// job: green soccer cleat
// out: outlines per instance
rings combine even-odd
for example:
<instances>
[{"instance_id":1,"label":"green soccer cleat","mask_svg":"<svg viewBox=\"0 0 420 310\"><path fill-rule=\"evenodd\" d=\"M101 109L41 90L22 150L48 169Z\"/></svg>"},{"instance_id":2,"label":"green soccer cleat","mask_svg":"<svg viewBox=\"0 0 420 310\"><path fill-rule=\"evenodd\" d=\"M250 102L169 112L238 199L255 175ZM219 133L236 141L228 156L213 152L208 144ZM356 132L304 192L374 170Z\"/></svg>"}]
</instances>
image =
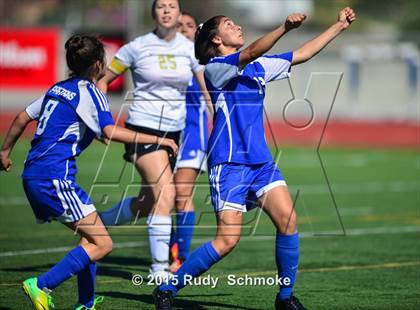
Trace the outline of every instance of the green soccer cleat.
<instances>
[{"instance_id":1,"label":"green soccer cleat","mask_svg":"<svg viewBox=\"0 0 420 310\"><path fill-rule=\"evenodd\" d=\"M23 282L22 289L23 287L24 292L28 297L34 306L36 310L46 310L53 309L54 305L52 301L52 296L48 293L43 290L39 289L37 285L37 278L29 278Z\"/></svg>"},{"instance_id":2,"label":"green soccer cleat","mask_svg":"<svg viewBox=\"0 0 420 310\"><path fill-rule=\"evenodd\" d=\"M104 298L104 296L99 296L95 297L93 306L90 308L86 307L86 306L79 303L76 304L74 310L96 310L96 305L103 302Z\"/></svg>"}]
</instances>

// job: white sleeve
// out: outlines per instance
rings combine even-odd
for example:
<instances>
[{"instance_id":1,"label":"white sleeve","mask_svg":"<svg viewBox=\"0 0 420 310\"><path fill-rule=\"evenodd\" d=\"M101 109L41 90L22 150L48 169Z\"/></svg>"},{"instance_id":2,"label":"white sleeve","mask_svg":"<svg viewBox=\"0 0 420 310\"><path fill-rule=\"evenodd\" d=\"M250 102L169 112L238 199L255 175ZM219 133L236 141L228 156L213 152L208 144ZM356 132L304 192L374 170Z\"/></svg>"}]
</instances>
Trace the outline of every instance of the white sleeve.
<instances>
[{"instance_id":1,"label":"white sleeve","mask_svg":"<svg viewBox=\"0 0 420 310\"><path fill-rule=\"evenodd\" d=\"M114 57L118 59L124 66L129 67L135 62L136 56L138 54L135 47L135 41L131 41L120 48Z\"/></svg>"},{"instance_id":2,"label":"white sleeve","mask_svg":"<svg viewBox=\"0 0 420 310\"><path fill-rule=\"evenodd\" d=\"M25 110L29 117L34 120L39 118L42 107L42 104L44 100L45 95L44 95L31 103L29 106L27 106Z\"/></svg>"},{"instance_id":3,"label":"white sleeve","mask_svg":"<svg viewBox=\"0 0 420 310\"><path fill-rule=\"evenodd\" d=\"M290 73L293 56L293 52L283 53L285 54L271 55L265 55L255 60L262 66L265 73L265 82L269 82L275 80L279 80L290 77Z\"/></svg>"},{"instance_id":4,"label":"white sleeve","mask_svg":"<svg viewBox=\"0 0 420 310\"><path fill-rule=\"evenodd\" d=\"M195 56L194 49L192 47L190 55L191 67L192 72L197 73L203 71L205 68L205 66L199 64L199 63Z\"/></svg>"},{"instance_id":5,"label":"white sleeve","mask_svg":"<svg viewBox=\"0 0 420 310\"><path fill-rule=\"evenodd\" d=\"M228 82L233 78L239 75L239 67L238 69L239 62L239 58L240 52L226 56L213 58L210 63L206 65L205 70L205 76L211 83L215 88L220 89L227 85Z\"/></svg>"},{"instance_id":6,"label":"white sleeve","mask_svg":"<svg viewBox=\"0 0 420 310\"><path fill-rule=\"evenodd\" d=\"M95 86L85 85L79 85L79 91L80 97L76 112L82 120L98 137L102 136L102 129L109 125L115 125L111 114L109 110L109 104L107 99L103 93L98 90Z\"/></svg>"}]
</instances>

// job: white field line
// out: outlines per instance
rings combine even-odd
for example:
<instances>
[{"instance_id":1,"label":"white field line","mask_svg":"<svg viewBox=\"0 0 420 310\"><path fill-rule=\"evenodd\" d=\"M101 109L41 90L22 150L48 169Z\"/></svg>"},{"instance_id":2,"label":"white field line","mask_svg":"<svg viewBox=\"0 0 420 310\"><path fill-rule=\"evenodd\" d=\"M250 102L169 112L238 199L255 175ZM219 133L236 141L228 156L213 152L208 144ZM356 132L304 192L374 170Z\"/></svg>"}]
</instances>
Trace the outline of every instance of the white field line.
<instances>
[{"instance_id":1,"label":"white field line","mask_svg":"<svg viewBox=\"0 0 420 310\"><path fill-rule=\"evenodd\" d=\"M346 236L358 236L371 235L386 234L384 235L403 233L416 233L420 232L420 226L403 226L399 227L380 227L370 228L350 229L346 230ZM31 255L42 254L68 252L74 247L56 247L54 248L50 248L27 250L14 251L0 252L0 257L7 257ZM301 239L306 238L311 238L325 236L344 236L344 231L334 230L332 231L326 231L316 232L316 234L309 232L302 232L299 234ZM114 243L113 247L114 249L129 248L144 247L148 245L149 242L141 241L139 242L130 242ZM270 240L274 240L276 236L260 236L245 236L241 237L241 242L263 241ZM212 240L209 238L202 238L198 239L193 239L192 244L200 244Z\"/></svg>"},{"instance_id":2,"label":"white field line","mask_svg":"<svg viewBox=\"0 0 420 310\"><path fill-rule=\"evenodd\" d=\"M377 182L371 181L373 182L343 183L331 184L332 191L337 194L356 193L375 193L387 191L388 192L407 192L420 191L420 182L410 181ZM300 195L311 195L328 194L329 192L327 184L303 184L299 185L290 185L288 189L293 193L300 189ZM29 204L25 196L10 196L8 197L0 197L0 206L12 206ZM95 188L101 188L100 183ZM109 184L105 185L109 187Z\"/></svg>"}]
</instances>

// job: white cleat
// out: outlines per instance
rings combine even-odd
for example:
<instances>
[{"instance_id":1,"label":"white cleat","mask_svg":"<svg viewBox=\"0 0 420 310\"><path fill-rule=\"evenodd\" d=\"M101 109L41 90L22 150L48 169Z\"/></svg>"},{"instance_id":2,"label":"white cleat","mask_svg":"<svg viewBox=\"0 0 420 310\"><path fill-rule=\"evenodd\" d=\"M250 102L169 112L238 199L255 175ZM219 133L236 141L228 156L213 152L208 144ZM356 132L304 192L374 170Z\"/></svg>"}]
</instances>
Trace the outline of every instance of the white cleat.
<instances>
[{"instance_id":1,"label":"white cleat","mask_svg":"<svg viewBox=\"0 0 420 310\"><path fill-rule=\"evenodd\" d=\"M171 274L168 270L158 270L152 271L152 269L149 269L149 271L148 280L156 285L159 285L168 283L168 282L172 276L172 272Z\"/></svg>"}]
</instances>

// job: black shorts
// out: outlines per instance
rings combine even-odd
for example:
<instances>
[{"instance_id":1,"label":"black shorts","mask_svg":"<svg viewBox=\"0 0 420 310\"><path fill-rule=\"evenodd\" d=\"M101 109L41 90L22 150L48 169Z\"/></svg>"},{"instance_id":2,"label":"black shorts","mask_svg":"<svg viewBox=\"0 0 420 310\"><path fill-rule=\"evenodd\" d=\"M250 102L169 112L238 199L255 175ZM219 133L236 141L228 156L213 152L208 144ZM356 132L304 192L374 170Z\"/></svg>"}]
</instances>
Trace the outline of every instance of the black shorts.
<instances>
[{"instance_id":1,"label":"black shorts","mask_svg":"<svg viewBox=\"0 0 420 310\"><path fill-rule=\"evenodd\" d=\"M132 158L135 153L137 158L149 153L159 150L164 150L168 151L169 161L173 172L176 164L177 158L170 147L157 144L136 144L132 143L130 144L125 144L125 153L123 156L124 159L129 162L133 162ZM125 127L136 132L162 137L173 139L179 147L179 142L181 131L169 132L161 131L145 127L137 126L125 123Z\"/></svg>"}]
</instances>

